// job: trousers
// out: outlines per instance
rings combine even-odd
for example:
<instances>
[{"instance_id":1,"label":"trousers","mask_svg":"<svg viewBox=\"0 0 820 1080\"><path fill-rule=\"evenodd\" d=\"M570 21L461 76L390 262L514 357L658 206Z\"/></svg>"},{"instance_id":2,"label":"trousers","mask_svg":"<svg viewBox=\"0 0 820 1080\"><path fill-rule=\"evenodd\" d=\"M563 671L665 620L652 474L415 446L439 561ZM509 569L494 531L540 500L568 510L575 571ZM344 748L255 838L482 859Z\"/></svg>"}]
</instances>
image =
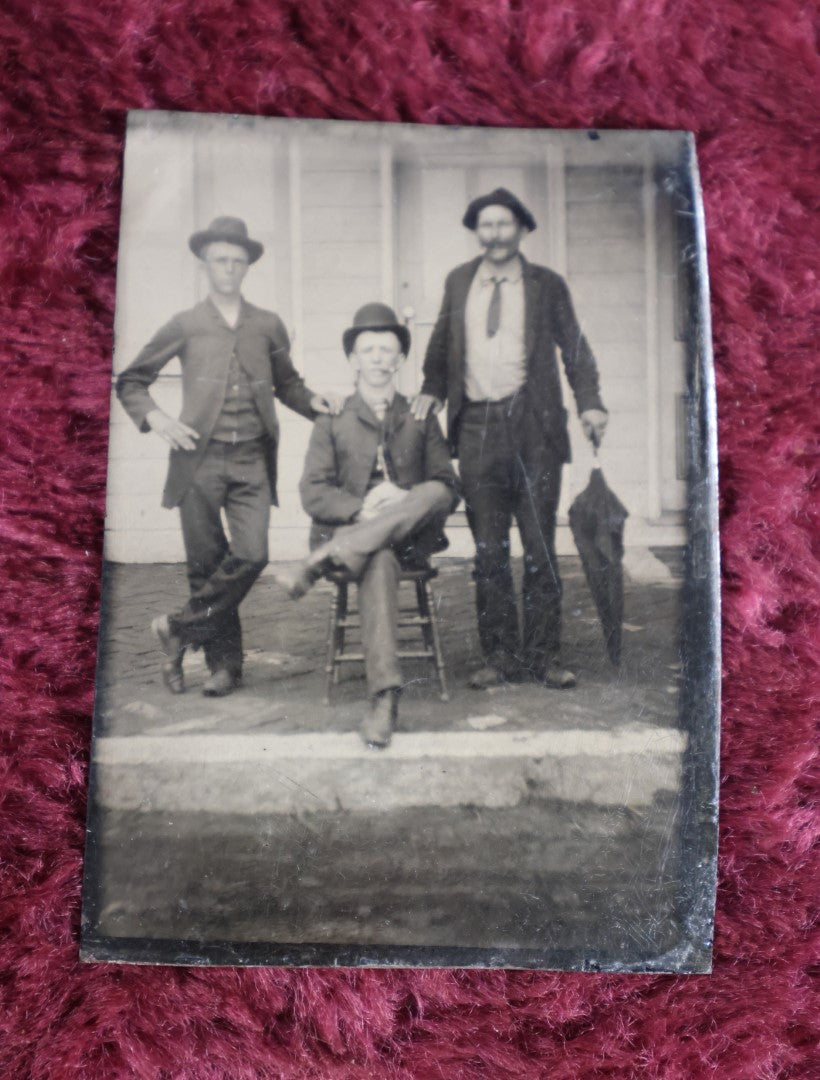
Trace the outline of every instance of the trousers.
<instances>
[{"instance_id":1,"label":"trousers","mask_svg":"<svg viewBox=\"0 0 820 1080\"><path fill-rule=\"evenodd\" d=\"M241 674L243 657L239 605L266 565L268 558L268 529L270 514L270 490L263 440L256 440L231 444L211 440L189 488L179 506L186 557L190 598L183 608L169 617L170 631L179 637L184 646L202 647L209 670L225 669L235 675ZM229 539L223 526L223 513L228 527Z\"/></svg>"},{"instance_id":2,"label":"trousers","mask_svg":"<svg viewBox=\"0 0 820 1080\"><path fill-rule=\"evenodd\" d=\"M409 559L427 558L433 549L426 542L428 537L437 536L444 519L455 502L451 488L439 481L426 481L412 487L403 500L371 519L337 528L332 538L314 551L310 561L318 562L325 558L345 568L357 582L363 651L368 689L370 696L402 686L402 677L397 656L398 648L399 584L402 565Z\"/></svg>"},{"instance_id":3,"label":"trousers","mask_svg":"<svg viewBox=\"0 0 820 1080\"><path fill-rule=\"evenodd\" d=\"M474 574L477 618L481 649L487 663L506 675L540 677L559 654L562 590L555 549L556 514L560 493L562 463L548 436L528 412L525 391L501 402L469 403L461 414L458 441L461 480L467 516L476 547ZM513 521L517 522L524 552L521 632L510 561L510 533Z\"/></svg>"}]
</instances>

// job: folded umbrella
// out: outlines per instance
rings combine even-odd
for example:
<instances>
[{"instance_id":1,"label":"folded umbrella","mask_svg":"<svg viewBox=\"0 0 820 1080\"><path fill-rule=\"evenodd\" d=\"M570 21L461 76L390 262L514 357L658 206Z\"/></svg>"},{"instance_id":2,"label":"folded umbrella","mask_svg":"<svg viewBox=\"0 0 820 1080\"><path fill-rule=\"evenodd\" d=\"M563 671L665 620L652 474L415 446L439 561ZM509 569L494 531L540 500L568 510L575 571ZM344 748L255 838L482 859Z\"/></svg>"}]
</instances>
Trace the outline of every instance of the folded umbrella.
<instances>
[{"instance_id":1,"label":"folded umbrella","mask_svg":"<svg viewBox=\"0 0 820 1080\"><path fill-rule=\"evenodd\" d=\"M622 637L623 609L623 533L628 511L607 485L597 459L587 486L574 500L569 511L569 523L599 616L608 654L613 664L617 666L620 662Z\"/></svg>"}]
</instances>

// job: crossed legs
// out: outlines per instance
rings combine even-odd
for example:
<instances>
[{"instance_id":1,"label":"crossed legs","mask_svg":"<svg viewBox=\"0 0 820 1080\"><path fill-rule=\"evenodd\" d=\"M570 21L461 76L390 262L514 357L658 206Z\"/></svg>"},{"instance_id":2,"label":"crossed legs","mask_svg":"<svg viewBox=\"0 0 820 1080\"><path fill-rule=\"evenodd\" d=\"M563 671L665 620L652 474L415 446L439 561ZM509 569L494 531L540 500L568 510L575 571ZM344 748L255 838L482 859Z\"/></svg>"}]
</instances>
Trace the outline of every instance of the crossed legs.
<instances>
[{"instance_id":1,"label":"crossed legs","mask_svg":"<svg viewBox=\"0 0 820 1080\"><path fill-rule=\"evenodd\" d=\"M267 533L269 518L270 493L265 463L257 442L233 444L210 443L193 483L180 504L180 516L186 552L190 598L183 608L167 617L168 636L178 644L179 657L186 647L202 647L209 667L221 692L229 692L240 680L242 669L242 638L238 607L267 563ZM229 540L222 523L223 510L228 526ZM183 689L171 685L165 668L166 681L171 689Z\"/></svg>"},{"instance_id":2,"label":"crossed legs","mask_svg":"<svg viewBox=\"0 0 820 1080\"><path fill-rule=\"evenodd\" d=\"M331 539L315 549L294 578L279 576L278 580L292 598L300 598L327 567L342 567L358 582L362 643L371 709L361 725L360 734L367 745L384 748L389 742L397 714L398 692L402 682L398 659L398 596L401 567L399 554L409 550L426 557L434 549L425 547L425 539L436 532L436 525L450 510L454 502L452 490L440 481L427 481L414 486L400 502L371 519L338 528Z\"/></svg>"}]
</instances>

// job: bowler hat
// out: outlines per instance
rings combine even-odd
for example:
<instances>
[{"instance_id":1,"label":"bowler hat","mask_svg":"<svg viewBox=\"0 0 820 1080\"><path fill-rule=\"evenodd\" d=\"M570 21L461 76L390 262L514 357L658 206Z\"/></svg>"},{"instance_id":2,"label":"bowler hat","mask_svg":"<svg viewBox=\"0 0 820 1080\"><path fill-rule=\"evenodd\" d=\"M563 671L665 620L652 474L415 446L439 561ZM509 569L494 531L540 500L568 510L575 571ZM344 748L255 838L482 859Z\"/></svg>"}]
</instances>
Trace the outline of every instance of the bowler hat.
<instances>
[{"instance_id":1,"label":"bowler hat","mask_svg":"<svg viewBox=\"0 0 820 1080\"><path fill-rule=\"evenodd\" d=\"M189 240L189 246L191 250L198 258L202 258L202 250L208 244L214 242L224 242L233 244L243 247L248 254L249 264L257 261L264 251L263 244L249 238L247 227L244 221L238 218L227 216L221 216L214 219L206 229L193 233Z\"/></svg>"},{"instance_id":2,"label":"bowler hat","mask_svg":"<svg viewBox=\"0 0 820 1080\"><path fill-rule=\"evenodd\" d=\"M394 311L388 305L377 302L373 302L364 305L356 313L353 320L353 326L344 331L343 338L343 345L345 353L349 356L354 348L356 340L359 334L366 331L382 332L389 331L397 335L400 342L402 354L408 355L411 339L410 332L406 326L399 323Z\"/></svg>"},{"instance_id":3,"label":"bowler hat","mask_svg":"<svg viewBox=\"0 0 820 1080\"><path fill-rule=\"evenodd\" d=\"M510 209L520 223L530 231L534 231L537 226L534 217L524 204L513 194L500 186L490 193L474 199L468 206L463 219L463 225L467 228L472 230L476 229L479 214L485 207L499 205Z\"/></svg>"}]
</instances>

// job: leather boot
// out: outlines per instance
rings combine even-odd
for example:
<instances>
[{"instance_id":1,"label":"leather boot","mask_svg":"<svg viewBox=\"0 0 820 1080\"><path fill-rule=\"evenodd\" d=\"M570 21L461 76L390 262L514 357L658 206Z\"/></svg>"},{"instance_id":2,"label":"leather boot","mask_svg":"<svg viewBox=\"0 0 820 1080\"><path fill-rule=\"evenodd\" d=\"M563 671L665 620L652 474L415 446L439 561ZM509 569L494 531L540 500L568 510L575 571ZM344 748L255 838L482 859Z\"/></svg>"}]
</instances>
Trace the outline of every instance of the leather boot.
<instances>
[{"instance_id":1,"label":"leather boot","mask_svg":"<svg viewBox=\"0 0 820 1080\"><path fill-rule=\"evenodd\" d=\"M490 690L504 685L509 681L501 671L489 665L486 665L471 674L468 679L468 687L475 690Z\"/></svg>"},{"instance_id":2,"label":"leather boot","mask_svg":"<svg viewBox=\"0 0 820 1080\"><path fill-rule=\"evenodd\" d=\"M566 669L562 668L558 662L554 661L547 666L542 680L545 686L555 689L569 689L574 688L577 684L577 678L574 673Z\"/></svg>"},{"instance_id":3,"label":"leather boot","mask_svg":"<svg viewBox=\"0 0 820 1080\"><path fill-rule=\"evenodd\" d=\"M238 688L241 682L241 675L223 668L219 668L212 673L202 686L202 694L209 697L221 697L226 696Z\"/></svg>"},{"instance_id":4,"label":"leather boot","mask_svg":"<svg viewBox=\"0 0 820 1080\"><path fill-rule=\"evenodd\" d=\"M161 667L161 674L166 687L172 694L180 694L185 691L183 671L183 665L184 647L178 637L172 633L167 615L162 615L155 618L151 624L151 631L164 653L166 658Z\"/></svg>"},{"instance_id":5,"label":"leather boot","mask_svg":"<svg viewBox=\"0 0 820 1080\"><path fill-rule=\"evenodd\" d=\"M398 689L387 689L375 695L370 711L364 720L360 728L360 735L366 746L381 749L389 745L398 714Z\"/></svg>"},{"instance_id":6,"label":"leather boot","mask_svg":"<svg viewBox=\"0 0 820 1080\"><path fill-rule=\"evenodd\" d=\"M332 565L330 558L324 555L318 558L313 555L302 562L294 573L278 573L274 575L275 582L284 590L290 599L297 600L303 597Z\"/></svg>"}]
</instances>

